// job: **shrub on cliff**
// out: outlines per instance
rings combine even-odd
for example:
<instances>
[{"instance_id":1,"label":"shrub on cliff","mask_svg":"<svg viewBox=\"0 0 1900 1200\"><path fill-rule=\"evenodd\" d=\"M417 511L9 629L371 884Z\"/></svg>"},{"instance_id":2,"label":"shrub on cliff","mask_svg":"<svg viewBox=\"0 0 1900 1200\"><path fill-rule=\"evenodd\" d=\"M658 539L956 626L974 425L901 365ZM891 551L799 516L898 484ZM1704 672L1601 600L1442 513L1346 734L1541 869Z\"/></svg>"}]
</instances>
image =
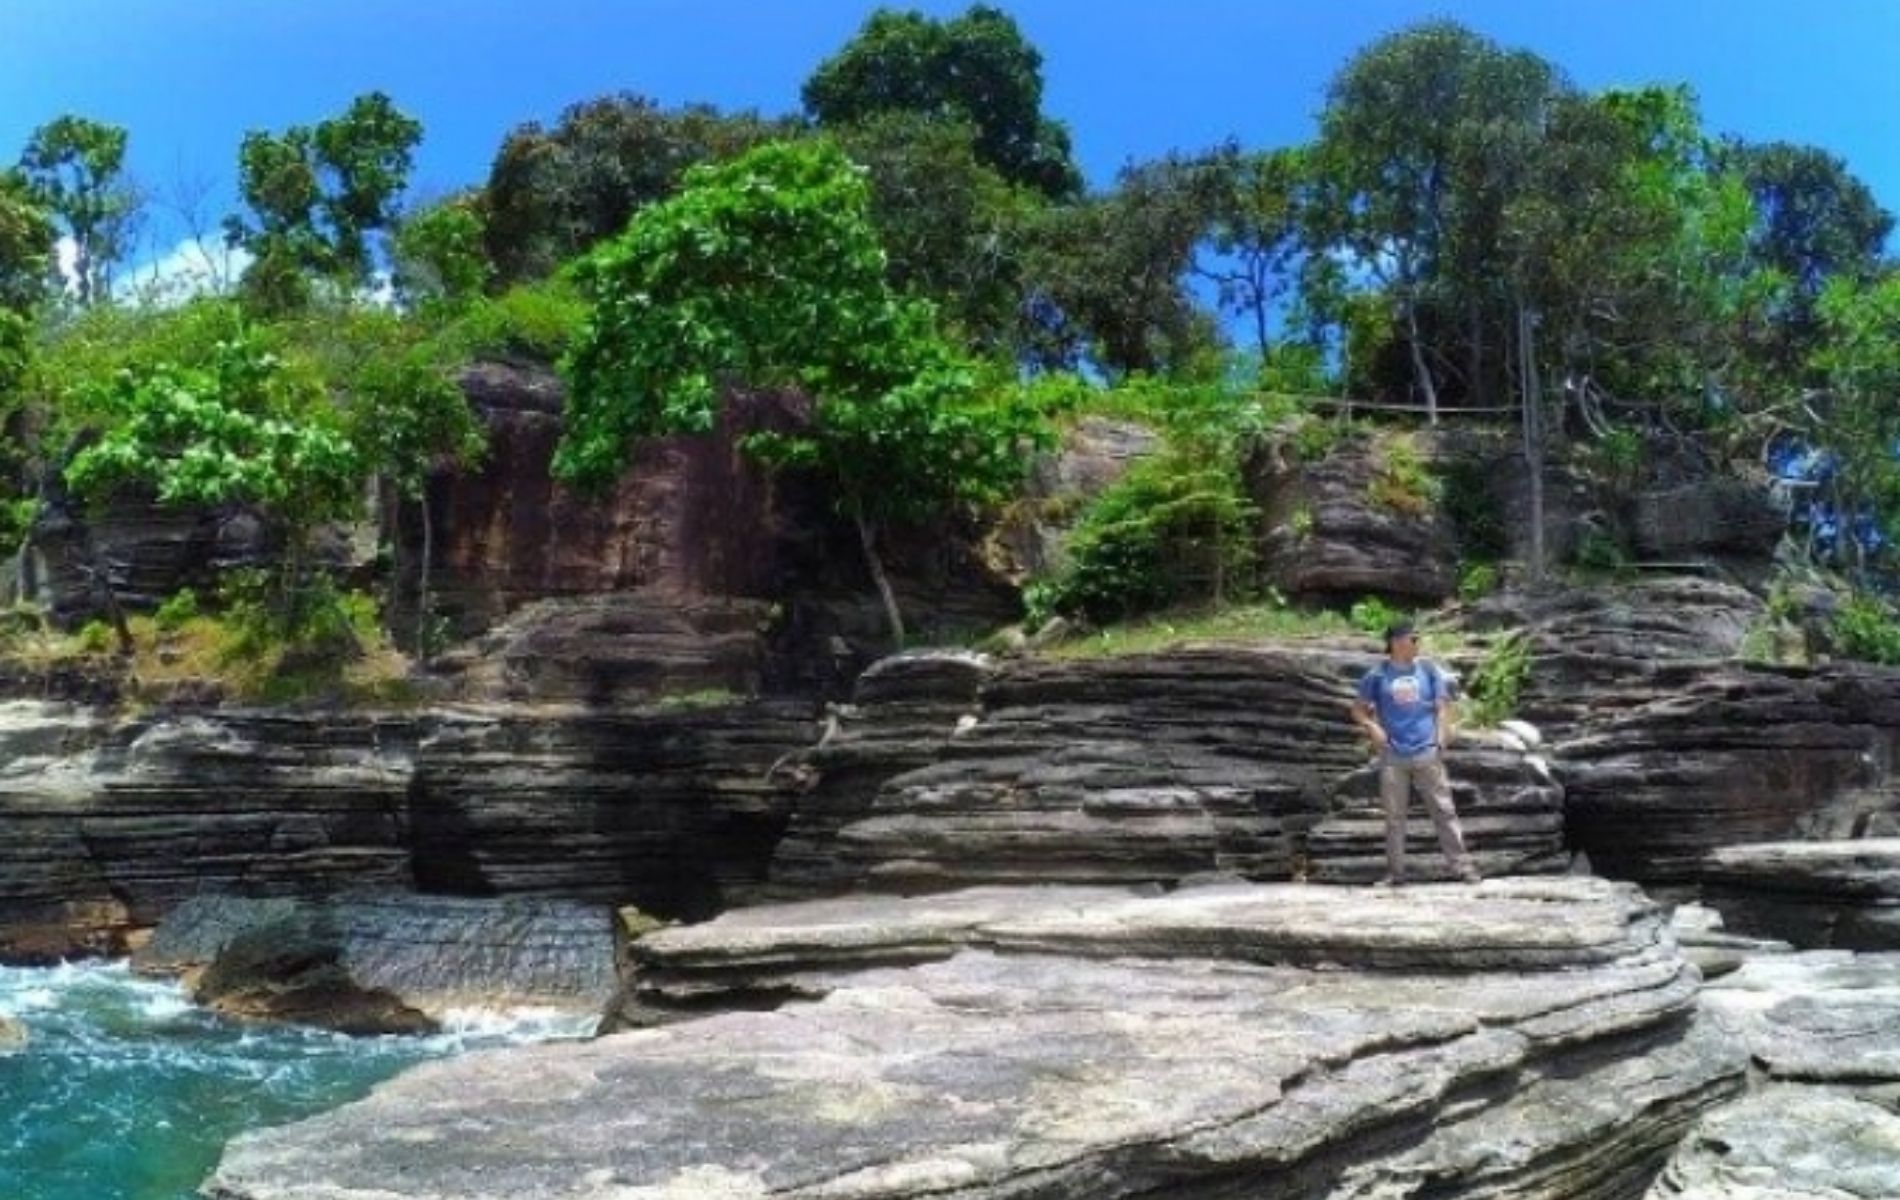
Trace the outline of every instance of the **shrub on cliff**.
<instances>
[{"instance_id":1,"label":"shrub on cliff","mask_svg":"<svg viewBox=\"0 0 1900 1200\"><path fill-rule=\"evenodd\" d=\"M603 485L619 475L637 438L712 429L725 390L733 385L794 390L812 399L812 416L802 430L751 435L746 449L777 467L813 473L825 482L838 512L853 523L897 640L903 641L902 617L876 548L880 529L893 522L922 518L955 502L1000 499L1023 475L1025 446L1041 429L1033 413L1005 388L984 389L981 370L939 333L931 306L893 291L869 213L869 191L861 174L829 141L767 144L726 165L695 167L678 196L640 211L623 235L581 262L576 276L595 307L564 367L570 386L566 428L554 462L557 475L580 485Z\"/></svg>"}]
</instances>

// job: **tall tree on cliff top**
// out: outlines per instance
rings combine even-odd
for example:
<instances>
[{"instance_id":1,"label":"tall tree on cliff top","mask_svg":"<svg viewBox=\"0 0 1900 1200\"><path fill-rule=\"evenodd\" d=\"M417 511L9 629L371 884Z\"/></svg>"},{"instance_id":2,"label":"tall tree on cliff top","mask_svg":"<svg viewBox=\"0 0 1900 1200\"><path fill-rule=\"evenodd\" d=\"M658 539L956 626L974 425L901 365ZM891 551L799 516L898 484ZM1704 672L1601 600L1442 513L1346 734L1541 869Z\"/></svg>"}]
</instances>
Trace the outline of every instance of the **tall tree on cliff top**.
<instances>
[{"instance_id":1,"label":"tall tree on cliff top","mask_svg":"<svg viewBox=\"0 0 1900 1200\"><path fill-rule=\"evenodd\" d=\"M1816 147L1782 142L1759 144L1730 141L1716 157L1723 170L1738 174L1754 205L1754 219L1748 245L1756 265L1776 272L1786 286L1786 301L1775 322L1766 352L1780 371L1796 370L1819 348L1821 321L1818 311L1820 294L1833 279L1869 280L1878 272L1894 219L1840 158Z\"/></svg>"},{"instance_id":2,"label":"tall tree on cliff top","mask_svg":"<svg viewBox=\"0 0 1900 1200\"><path fill-rule=\"evenodd\" d=\"M702 162L728 160L767 140L790 132L788 123L767 120L751 112L724 113L704 104L668 109L643 96L623 93L578 103L565 110L551 130L532 122L513 129L497 152L485 190L486 244L500 283L510 283L550 274L560 263L623 231L633 213L675 192L686 170Z\"/></svg>"},{"instance_id":3,"label":"tall tree on cliff top","mask_svg":"<svg viewBox=\"0 0 1900 1200\"><path fill-rule=\"evenodd\" d=\"M876 545L887 523L926 516L955 501L995 498L1020 478L1031 421L1025 412L981 398L975 368L936 332L932 307L892 290L870 218L866 181L834 144L822 141L765 145L728 164L695 168L679 195L639 212L624 235L602 246L579 266L579 277L596 308L566 365L570 386L566 426L554 463L557 476L582 485L603 485L619 475L637 438L711 430L726 391L733 386L796 389L814 401L808 426L793 433L750 435L746 447L778 467L813 472L824 481L838 511L852 521L897 641L904 640L902 617Z\"/></svg>"},{"instance_id":4,"label":"tall tree on cliff top","mask_svg":"<svg viewBox=\"0 0 1900 1200\"><path fill-rule=\"evenodd\" d=\"M398 110L386 95L376 92L357 97L343 114L310 127L293 126L279 134L253 130L244 136L239 155L239 191L251 215L227 218L226 240L255 256L240 285L247 304L262 312L281 313L301 308L310 298L313 278L347 293L369 284L376 259L372 238L391 226L423 132L420 123Z\"/></svg>"},{"instance_id":5,"label":"tall tree on cliff top","mask_svg":"<svg viewBox=\"0 0 1900 1200\"><path fill-rule=\"evenodd\" d=\"M112 271L129 253L141 204L139 194L124 175L124 161L128 137L125 128L65 114L33 131L19 165L43 207L56 217L73 248L72 284L79 303L90 306L110 298Z\"/></svg>"},{"instance_id":6,"label":"tall tree on cliff top","mask_svg":"<svg viewBox=\"0 0 1900 1200\"><path fill-rule=\"evenodd\" d=\"M1483 308L1481 290L1494 276L1487 258L1516 172L1499 169L1496 156L1536 142L1551 97L1563 87L1552 66L1532 54L1511 52L1452 22L1431 22L1376 41L1356 55L1332 81L1321 120L1320 165L1331 194L1316 208L1315 240L1350 257L1354 267L1390 299L1411 366L1412 385L1435 420L1444 365L1435 361L1423 315L1428 306L1465 315Z\"/></svg>"},{"instance_id":7,"label":"tall tree on cliff top","mask_svg":"<svg viewBox=\"0 0 1900 1200\"><path fill-rule=\"evenodd\" d=\"M960 17L941 22L916 12L879 9L839 52L821 64L802 89L805 108L820 125L828 128L855 124L883 114L904 112L968 123L974 130L977 156L1007 179L1058 199L1077 196L1082 185L1066 127L1042 114L1042 57L1007 13L987 5L974 5Z\"/></svg>"},{"instance_id":8,"label":"tall tree on cliff top","mask_svg":"<svg viewBox=\"0 0 1900 1200\"><path fill-rule=\"evenodd\" d=\"M25 374L31 352L32 312L45 295L52 277L56 231L51 218L39 205L29 185L16 174L0 171L0 404L9 400L12 389Z\"/></svg>"}]
</instances>

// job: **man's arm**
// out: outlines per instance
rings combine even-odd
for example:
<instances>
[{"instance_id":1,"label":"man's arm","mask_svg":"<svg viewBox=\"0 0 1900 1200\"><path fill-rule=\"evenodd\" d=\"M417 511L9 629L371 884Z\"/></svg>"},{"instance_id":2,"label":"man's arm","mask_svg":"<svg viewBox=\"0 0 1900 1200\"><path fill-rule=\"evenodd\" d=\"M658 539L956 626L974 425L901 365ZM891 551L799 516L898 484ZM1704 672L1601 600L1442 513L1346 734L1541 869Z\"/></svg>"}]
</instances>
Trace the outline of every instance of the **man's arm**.
<instances>
[{"instance_id":1,"label":"man's arm","mask_svg":"<svg viewBox=\"0 0 1900 1200\"><path fill-rule=\"evenodd\" d=\"M1437 705L1438 736L1441 747L1448 747L1452 742L1455 731L1455 706L1449 696L1442 696Z\"/></svg>"},{"instance_id":2,"label":"man's arm","mask_svg":"<svg viewBox=\"0 0 1900 1200\"><path fill-rule=\"evenodd\" d=\"M1386 749L1388 740L1386 733L1377 720L1372 706L1365 699L1355 699L1352 706L1352 718L1365 734L1368 740L1376 750L1382 751Z\"/></svg>"}]
</instances>

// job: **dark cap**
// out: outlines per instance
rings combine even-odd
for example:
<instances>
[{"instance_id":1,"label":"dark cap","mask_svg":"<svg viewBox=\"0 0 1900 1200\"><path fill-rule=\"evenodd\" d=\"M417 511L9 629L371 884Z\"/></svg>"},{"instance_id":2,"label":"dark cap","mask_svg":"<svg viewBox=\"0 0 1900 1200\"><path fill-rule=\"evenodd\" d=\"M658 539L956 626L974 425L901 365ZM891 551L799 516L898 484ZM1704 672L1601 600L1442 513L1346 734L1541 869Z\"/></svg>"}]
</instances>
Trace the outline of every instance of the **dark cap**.
<instances>
[{"instance_id":1,"label":"dark cap","mask_svg":"<svg viewBox=\"0 0 1900 1200\"><path fill-rule=\"evenodd\" d=\"M1416 636L1416 625L1410 620L1399 620L1388 626L1385 631L1385 643L1388 650L1394 641L1400 638Z\"/></svg>"}]
</instances>

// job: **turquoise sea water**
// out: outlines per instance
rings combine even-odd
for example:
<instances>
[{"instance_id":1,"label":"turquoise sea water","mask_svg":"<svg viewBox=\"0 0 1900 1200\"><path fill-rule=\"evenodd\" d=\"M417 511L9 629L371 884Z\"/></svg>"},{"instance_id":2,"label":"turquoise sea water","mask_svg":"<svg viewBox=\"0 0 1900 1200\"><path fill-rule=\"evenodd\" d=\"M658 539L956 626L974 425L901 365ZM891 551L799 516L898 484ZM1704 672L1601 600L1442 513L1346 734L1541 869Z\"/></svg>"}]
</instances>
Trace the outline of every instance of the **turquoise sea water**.
<instances>
[{"instance_id":1,"label":"turquoise sea water","mask_svg":"<svg viewBox=\"0 0 1900 1200\"><path fill-rule=\"evenodd\" d=\"M452 1031L430 1038L351 1038L319 1031L237 1024L193 1007L176 984L134 978L123 964L86 964L47 969L0 969L0 1013L27 1026L29 1041L24 1051L0 1057L0 1200L176 1200L193 1195L215 1166L224 1143L242 1131L292 1120L348 1102L409 1064L479 1046L585 1033L585 1021L557 1014L473 1014L450 1023Z\"/></svg>"}]
</instances>

